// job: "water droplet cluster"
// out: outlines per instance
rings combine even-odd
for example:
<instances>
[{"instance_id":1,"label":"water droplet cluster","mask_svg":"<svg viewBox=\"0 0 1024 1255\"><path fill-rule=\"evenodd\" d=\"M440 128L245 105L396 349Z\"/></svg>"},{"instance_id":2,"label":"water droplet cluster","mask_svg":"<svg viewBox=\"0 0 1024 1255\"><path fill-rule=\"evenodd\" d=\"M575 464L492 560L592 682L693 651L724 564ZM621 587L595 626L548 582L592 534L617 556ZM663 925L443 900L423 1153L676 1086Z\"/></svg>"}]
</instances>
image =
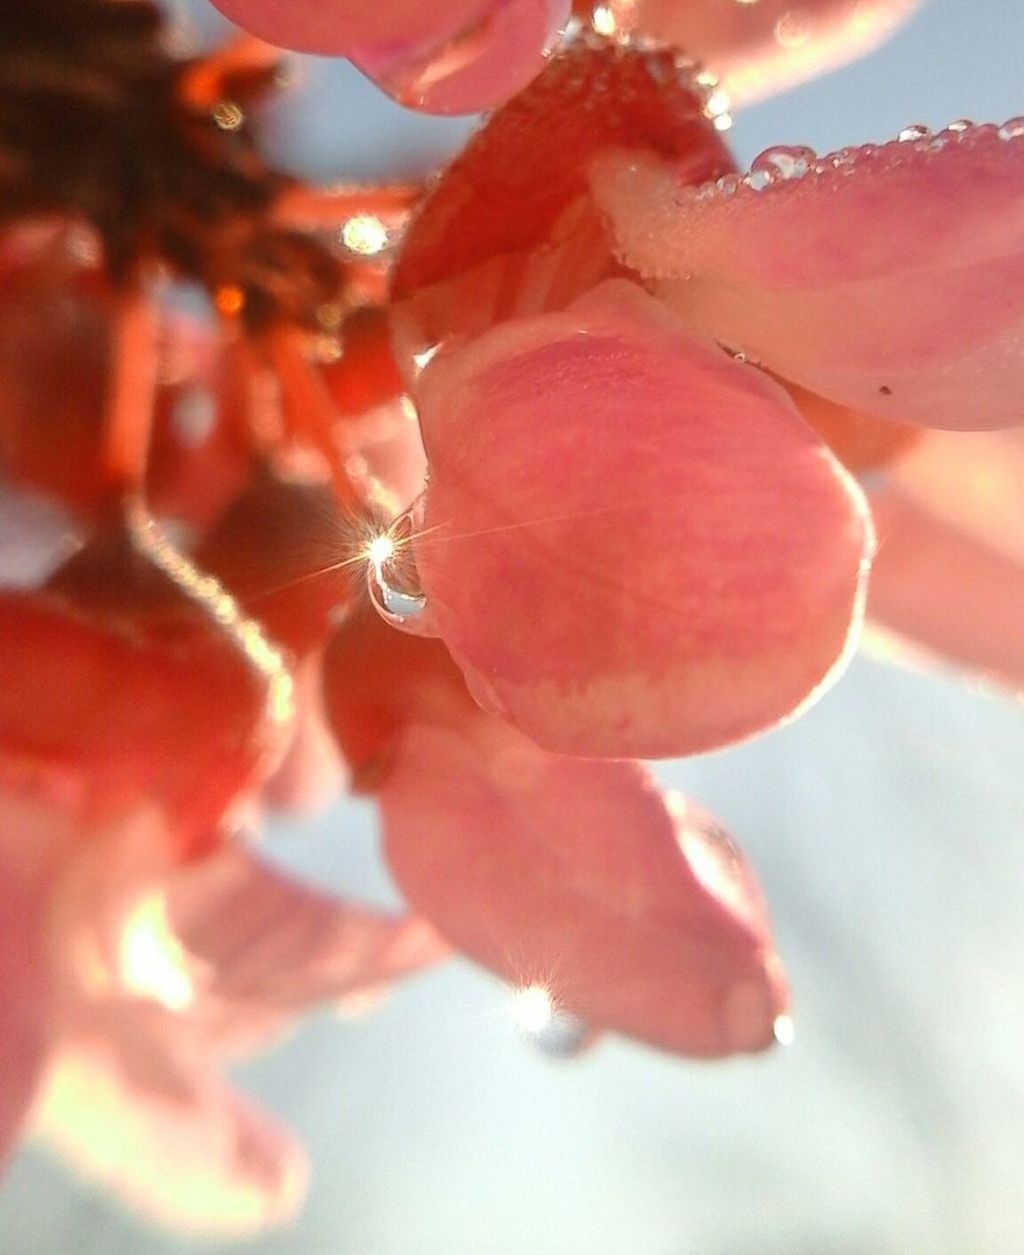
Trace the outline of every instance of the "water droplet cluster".
<instances>
[{"instance_id":1,"label":"water droplet cluster","mask_svg":"<svg viewBox=\"0 0 1024 1255\"><path fill-rule=\"evenodd\" d=\"M883 145L869 144L844 148L820 157L811 148L804 146L772 146L754 158L746 175L727 174L716 181L683 190L683 195L693 199L702 200L748 191L758 193L826 175L852 175L861 171L869 161L897 164L910 152L937 153L957 145L994 139L1006 142L1024 139L1024 117L1014 117L1000 125L975 123L967 119L953 121L940 131L934 132L922 124L912 124L902 129L895 140Z\"/></svg>"},{"instance_id":2,"label":"water droplet cluster","mask_svg":"<svg viewBox=\"0 0 1024 1255\"><path fill-rule=\"evenodd\" d=\"M718 76L706 69L695 58L652 37L633 30L632 7L613 3L597 3L588 22L575 16L566 25L559 48L564 49L577 45L592 49L616 47L625 55L638 55L644 57L647 71L657 82L665 82L667 74L673 74L679 84L697 96L701 103L701 111L717 131L728 131L733 125L728 95L721 87Z\"/></svg>"}]
</instances>

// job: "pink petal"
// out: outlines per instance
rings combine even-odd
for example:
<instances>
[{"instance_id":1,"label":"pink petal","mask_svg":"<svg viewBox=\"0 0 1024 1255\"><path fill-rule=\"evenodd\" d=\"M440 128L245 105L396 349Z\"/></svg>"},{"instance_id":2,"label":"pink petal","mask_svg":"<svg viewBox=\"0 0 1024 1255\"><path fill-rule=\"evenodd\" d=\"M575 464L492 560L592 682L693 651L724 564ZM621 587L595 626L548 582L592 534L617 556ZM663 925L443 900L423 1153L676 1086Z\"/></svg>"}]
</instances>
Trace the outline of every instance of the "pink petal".
<instances>
[{"instance_id":1,"label":"pink petal","mask_svg":"<svg viewBox=\"0 0 1024 1255\"><path fill-rule=\"evenodd\" d=\"M11 846L17 857L17 845L35 843L35 815L25 816L25 806L19 798L4 796L0 840L0 992L0 1059L3 1068L0 1083L0 1171L5 1163L30 1107L49 1044L45 1012L49 991L44 959L41 923L42 906L38 884L11 867Z\"/></svg>"},{"instance_id":2,"label":"pink petal","mask_svg":"<svg viewBox=\"0 0 1024 1255\"><path fill-rule=\"evenodd\" d=\"M296 716L292 738L282 761L264 787L263 796L271 806L312 814L322 811L338 796L342 787L344 771L337 745L325 721L322 696L322 668L320 655L309 655L296 665Z\"/></svg>"},{"instance_id":3,"label":"pink petal","mask_svg":"<svg viewBox=\"0 0 1024 1255\"><path fill-rule=\"evenodd\" d=\"M613 222L621 255L631 265L662 283L660 291L688 326L712 336L788 380L865 413L946 428L995 428L1024 422L1024 375L1019 345L1024 323L1024 126L1006 125L1001 132L992 126L835 155L801 177L777 177L760 191L744 183L732 190L682 188L670 166L635 154L607 157L594 175L596 195ZM800 158L785 154L762 165L800 169Z\"/></svg>"},{"instance_id":4,"label":"pink petal","mask_svg":"<svg viewBox=\"0 0 1024 1255\"><path fill-rule=\"evenodd\" d=\"M248 1234L292 1218L303 1198L307 1171L304 1151L283 1128L222 1085L209 1071L208 1050L187 1020L145 1001L125 1000L102 1003L83 1011L55 1060L36 1118L37 1130L90 1178L119 1193L128 1204L168 1226L224 1236Z\"/></svg>"},{"instance_id":5,"label":"pink petal","mask_svg":"<svg viewBox=\"0 0 1024 1255\"><path fill-rule=\"evenodd\" d=\"M771 380L686 334L640 289L621 280L604 285L566 312L506 323L462 351L440 354L424 374L419 399L431 473L422 534L414 551L434 621L478 701L551 750L588 755L649 757L703 751L750 735L786 717L833 676L848 650L871 533L861 494Z\"/></svg>"},{"instance_id":6,"label":"pink petal","mask_svg":"<svg viewBox=\"0 0 1024 1255\"><path fill-rule=\"evenodd\" d=\"M0 1088L0 1161L8 1148L33 1098L42 1065L65 1021L113 968L126 909L154 874L165 872L172 848L159 817L152 810L122 817L117 822L93 827L81 819L80 804L86 789L71 777L14 771L2 771L0 827L0 977L4 1006L0 1016L0 1056L4 1073Z\"/></svg>"},{"instance_id":7,"label":"pink petal","mask_svg":"<svg viewBox=\"0 0 1024 1255\"><path fill-rule=\"evenodd\" d=\"M732 158L710 116L710 99L691 68L669 51L626 51L612 43L596 46L578 40L554 57L529 88L494 113L432 187L407 228L393 271L391 320L403 365L408 371L408 358L456 335L475 335L504 319L563 308L605 278L620 273L606 229L591 202L587 174L594 157L617 146L651 152L672 161L690 182L701 183L734 170Z\"/></svg>"},{"instance_id":8,"label":"pink petal","mask_svg":"<svg viewBox=\"0 0 1024 1255\"><path fill-rule=\"evenodd\" d=\"M897 482L902 492L923 508L987 546L1024 565L1024 428L990 433L930 432L890 468L890 477Z\"/></svg>"},{"instance_id":9,"label":"pink petal","mask_svg":"<svg viewBox=\"0 0 1024 1255\"><path fill-rule=\"evenodd\" d=\"M1024 558L1012 557L896 491L877 494L873 501L879 536L879 547L870 586L868 612L873 621L934 657L978 673L982 677L1024 693Z\"/></svg>"},{"instance_id":10,"label":"pink petal","mask_svg":"<svg viewBox=\"0 0 1024 1255\"><path fill-rule=\"evenodd\" d=\"M445 0L445 4L423 4L421 0L386 0L373 4L351 0L213 0L217 8L248 31L279 46L305 52L348 56L365 72L399 100L413 107L436 113L471 113L515 94L541 68L543 55L569 13L569 0Z\"/></svg>"},{"instance_id":11,"label":"pink petal","mask_svg":"<svg viewBox=\"0 0 1024 1255\"><path fill-rule=\"evenodd\" d=\"M542 986L558 1007L582 1018L590 1027L609 1027L665 1049L701 1056L760 1049L771 1043L775 1021L786 1010L786 990L758 888L742 857L709 816L686 803L662 797L639 765L575 760L547 754L494 720L456 730L418 725L409 728L393 771L380 793L390 865L405 894L456 946L519 987Z\"/></svg>"},{"instance_id":12,"label":"pink petal","mask_svg":"<svg viewBox=\"0 0 1024 1255\"><path fill-rule=\"evenodd\" d=\"M169 887L170 918L183 944L207 971L206 996L222 1002L224 1028L246 1030L265 1024L272 1029L282 1019L323 1000L344 998L391 982L447 957L447 948L421 919L400 917L335 898L301 884L270 868L237 842L202 862L182 870Z\"/></svg>"},{"instance_id":13,"label":"pink petal","mask_svg":"<svg viewBox=\"0 0 1024 1255\"><path fill-rule=\"evenodd\" d=\"M245 30L281 47L308 52L333 55L346 54L363 44L441 39L471 27L485 16L494 0L448 0L442 5L424 5L421 0L380 0L372 5L360 0L213 0L215 7Z\"/></svg>"},{"instance_id":14,"label":"pink petal","mask_svg":"<svg viewBox=\"0 0 1024 1255\"><path fill-rule=\"evenodd\" d=\"M352 61L388 93L407 106L433 114L467 114L486 108L515 95L543 68L543 58L569 15L569 0L493 0L476 25L439 46L435 43L411 49L408 44L361 48L353 52Z\"/></svg>"},{"instance_id":15,"label":"pink petal","mask_svg":"<svg viewBox=\"0 0 1024 1255\"><path fill-rule=\"evenodd\" d=\"M640 0L635 9L636 29L674 44L697 57L721 78L722 86L734 100L753 100L793 85L866 53L886 38L920 5L918 0L784 0Z\"/></svg>"}]
</instances>

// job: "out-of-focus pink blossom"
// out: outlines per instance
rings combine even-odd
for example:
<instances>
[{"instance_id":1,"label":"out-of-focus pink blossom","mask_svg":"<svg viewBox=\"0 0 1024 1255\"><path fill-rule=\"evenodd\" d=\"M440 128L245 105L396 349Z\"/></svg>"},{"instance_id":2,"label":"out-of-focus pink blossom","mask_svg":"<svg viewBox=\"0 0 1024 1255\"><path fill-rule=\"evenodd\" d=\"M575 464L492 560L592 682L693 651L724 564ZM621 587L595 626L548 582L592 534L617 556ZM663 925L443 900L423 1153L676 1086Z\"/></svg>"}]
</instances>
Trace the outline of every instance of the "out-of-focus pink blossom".
<instances>
[{"instance_id":1,"label":"out-of-focus pink blossom","mask_svg":"<svg viewBox=\"0 0 1024 1255\"><path fill-rule=\"evenodd\" d=\"M769 149L743 177L724 143L726 96L690 54L706 55L743 92L820 62L836 29L863 43L909 5L806 4L807 40L775 2L599 4L527 89L498 111L423 198L400 244L416 188L303 189L264 167L248 109L273 77L273 52L246 39L222 55L174 66L161 45L157 10L99 0L86 6L18 10L13 74L0 73L0 181L16 214L0 245L0 462L14 484L0 610L6 672L0 691L0 1051L0 1152L30 1126L149 1216L195 1229L245 1233L290 1216L303 1192L304 1154L290 1135L223 1085L224 1062L281 1034L307 1004L362 996L458 947L520 989L532 1028L564 1014L579 1028L575 1046L608 1029L687 1055L759 1050L784 1033L788 994L760 893L742 855L698 806L661 794L630 756L702 751L777 725L822 691L849 657L863 606L873 527L853 472L876 471L881 550L869 607L875 622L1000 681L1020 686L1021 456L1015 434L960 437L923 428L1019 424L1023 124L904 134L902 143L817 157L802 148ZM566 5L545 0L223 3L223 9L279 43L345 53L417 107L453 111L501 100L533 76ZM312 807L338 784L341 750L355 790L377 796L389 863L418 917L396 918L302 886L274 871L234 834L267 803ZM162 306L171 273L206 287L209 312L184 323ZM96 146L60 146L69 90ZM650 43L661 22L687 49ZM34 488L76 514L45 511Z\"/></svg>"},{"instance_id":2,"label":"out-of-focus pink blossom","mask_svg":"<svg viewBox=\"0 0 1024 1255\"><path fill-rule=\"evenodd\" d=\"M612 21L691 52L720 78L721 86L735 103L755 99L785 88L866 53L893 33L916 9L922 0L608 0L606 7Z\"/></svg>"},{"instance_id":3,"label":"out-of-focus pink blossom","mask_svg":"<svg viewBox=\"0 0 1024 1255\"><path fill-rule=\"evenodd\" d=\"M400 102L428 112L446 114L470 113L492 105L515 94L536 74L569 11L569 0L455 0L441 4L425 4L417 0L388 0L378 5L355 0L213 0L219 9L243 28L279 46L305 52L346 56Z\"/></svg>"},{"instance_id":4,"label":"out-of-focus pink blossom","mask_svg":"<svg viewBox=\"0 0 1024 1255\"><path fill-rule=\"evenodd\" d=\"M879 532L879 552L871 584L868 612L870 624L898 637L896 657L955 666L988 683L1024 694L1024 433L1020 429L988 433L931 432L889 466L887 481L871 497ZM867 641L872 648L882 643L891 655L893 641L880 642L874 632Z\"/></svg>"},{"instance_id":5,"label":"out-of-focus pink blossom","mask_svg":"<svg viewBox=\"0 0 1024 1255\"><path fill-rule=\"evenodd\" d=\"M772 1042L777 1018L787 1012L788 993L756 881L738 850L712 818L677 796L664 796L637 764L590 761L550 754L472 702L455 667L440 643L397 635L366 611L349 619L332 640L326 660L326 693L331 722L358 781L379 793L388 862L407 899L452 943L520 989L539 989L558 1010L579 1018L591 1029L612 1029L680 1054L715 1056L762 1049Z\"/></svg>"},{"instance_id":6,"label":"out-of-focus pink blossom","mask_svg":"<svg viewBox=\"0 0 1024 1255\"><path fill-rule=\"evenodd\" d=\"M18 1129L17 1115L31 1109L30 1126L70 1157L85 1175L110 1187L155 1219L206 1232L247 1233L289 1217L304 1197L305 1153L289 1133L229 1089L217 1073L241 1049L248 1050L279 1035L307 1005L354 996L438 959L445 949L425 925L336 900L281 877L240 844L230 843L197 864L180 864L171 834L156 809L127 813L91 826L68 811L75 776L27 783L4 776L2 795L3 830L0 851L5 908L4 976L8 994L0 1021L5 1063L3 1150Z\"/></svg>"}]
</instances>

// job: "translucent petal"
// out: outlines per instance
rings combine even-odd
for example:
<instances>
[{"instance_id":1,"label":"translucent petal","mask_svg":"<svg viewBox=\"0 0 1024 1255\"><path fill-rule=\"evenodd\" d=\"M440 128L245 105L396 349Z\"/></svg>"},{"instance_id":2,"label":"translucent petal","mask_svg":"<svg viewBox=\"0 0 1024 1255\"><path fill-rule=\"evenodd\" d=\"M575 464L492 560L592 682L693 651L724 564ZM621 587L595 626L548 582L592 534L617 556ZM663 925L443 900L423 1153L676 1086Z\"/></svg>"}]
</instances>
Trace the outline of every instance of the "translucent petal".
<instances>
[{"instance_id":1,"label":"translucent petal","mask_svg":"<svg viewBox=\"0 0 1024 1255\"><path fill-rule=\"evenodd\" d=\"M433 114L463 114L475 112L506 100L525 87L543 66L543 55L550 49L569 12L569 0L494 0L476 23L444 41L415 48L375 45L354 50L352 61L388 93L407 106Z\"/></svg>"},{"instance_id":2,"label":"translucent petal","mask_svg":"<svg viewBox=\"0 0 1024 1255\"><path fill-rule=\"evenodd\" d=\"M699 183L733 169L731 156L706 113L706 90L697 82L693 66L667 51L642 53L577 44L562 52L526 90L493 115L435 184L407 231L393 276L394 320L399 341L408 352L420 352L455 334L476 334L501 319L563 307L616 269L605 228L591 206L586 174L593 158L610 147L623 145L672 160L680 178Z\"/></svg>"},{"instance_id":3,"label":"translucent petal","mask_svg":"<svg viewBox=\"0 0 1024 1255\"><path fill-rule=\"evenodd\" d=\"M51 813L27 799L20 790L14 792L5 787L0 802L0 978L3 1000L0 1006L0 1057L3 1061L3 1081L0 1085L0 1170L6 1162L33 1100L49 1046L49 1029L46 1021L49 981L45 966L45 938L41 927L45 897L32 860L39 857L51 835Z\"/></svg>"},{"instance_id":4,"label":"translucent petal","mask_svg":"<svg viewBox=\"0 0 1024 1255\"><path fill-rule=\"evenodd\" d=\"M891 492L877 495L873 502L879 533L879 552L871 583L867 610L872 622L892 632L935 661L944 662L1017 692L1024 692L1024 559L1015 559L902 494Z\"/></svg>"},{"instance_id":5,"label":"translucent petal","mask_svg":"<svg viewBox=\"0 0 1024 1255\"><path fill-rule=\"evenodd\" d=\"M543 55L569 12L569 0L448 0L442 5L425 5L418 0L389 0L369 6L361 0L255 0L215 0L216 7L246 30L281 47L312 53L348 56L385 89L409 106L440 113L470 113L494 104L518 91L540 69Z\"/></svg>"},{"instance_id":6,"label":"translucent petal","mask_svg":"<svg viewBox=\"0 0 1024 1255\"><path fill-rule=\"evenodd\" d=\"M54 1060L36 1117L36 1128L88 1178L111 1189L152 1219L180 1229L223 1236L253 1233L293 1217L304 1195L307 1167L304 1151L287 1132L212 1076L204 1044L187 1021L149 1002L138 1000L108 1000L83 1010Z\"/></svg>"},{"instance_id":7,"label":"translucent petal","mask_svg":"<svg viewBox=\"0 0 1024 1255\"><path fill-rule=\"evenodd\" d=\"M406 732L392 773L380 791L389 863L405 894L455 945L520 989L535 990L553 1009L578 1017L593 1028L608 1027L666 1049L700 1056L762 1049L772 1042L775 1019L786 1010L786 991L757 886L742 857L710 817L679 799L663 799L640 766L599 763L549 755L495 720L454 729L415 725Z\"/></svg>"},{"instance_id":8,"label":"translucent petal","mask_svg":"<svg viewBox=\"0 0 1024 1255\"><path fill-rule=\"evenodd\" d=\"M771 380L712 346L690 338L638 287L616 280L566 312L505 324L460 352L439 355L424 373L419 399L431 474L421 536L414 541L416 562L436 626L482 706L504 717L549 749L590 755L650 757L701 751L751 735L788 716L833 676L848 650L872 536L862 496Z\"/></svg>"},{"instance_id":9,"label":"translucent petal","mask_svg":"<svg viewBox=\"0 0 1024 1255\"><path fill-rule=\"evenodd\" d=\"M661 284L660 292L687 325L714 337L786 379L866 414L947 428L995 428L1024 422L1020 343L1024 319L1024 140L1006 128L977 127L832 155L800 177L776 178L759 190L742 183L731 190L712 187L697 191L681 187L670 166L634 154L607 158L594 176L596 195L612 221L622 258Z\"/></svg>"},{"instance_id":10,"label":"translucent petal","mask_svg":"<svg viewBox=\"0 0 1024 1255\"><path fill-rule=\"evenodd\" d=\"M317 891L276 871L240 843L233 843L214 855L179 872L169 884L169 916L182 943L207 973L202 995L210 1004L206 1014L219 1040L258 1038L288 1022L295 1014L319 1002L338 999L383 986L447 957L447 947L423 920L398 917Z\"/></svg>"},{"instance_id":11,"label":"translucent petal","mask_svg":"<svg viewBox=\"0 0 1024 1255\"><path fill-rule=\"evenodd\" d=\"M720 77L722 86L735 102L756 99L790 86L870 51L892 33L918 6L921 0L635 0L611 0L609 7L633 14L637 29L686 49Z\"/></svg>"}]
</instances>

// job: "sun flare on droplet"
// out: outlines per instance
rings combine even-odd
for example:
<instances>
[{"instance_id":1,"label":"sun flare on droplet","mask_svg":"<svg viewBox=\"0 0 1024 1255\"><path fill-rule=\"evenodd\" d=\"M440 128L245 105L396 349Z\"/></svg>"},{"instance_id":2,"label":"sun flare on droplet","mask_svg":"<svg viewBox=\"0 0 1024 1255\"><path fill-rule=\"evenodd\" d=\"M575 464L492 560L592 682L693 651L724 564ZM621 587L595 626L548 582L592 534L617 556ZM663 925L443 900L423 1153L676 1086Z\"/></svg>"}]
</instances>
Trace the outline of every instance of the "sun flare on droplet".
<instances>
[{"instance_id":1,"label":"sun flare on droplet","mask_svg":"<svg viewBox=\"0 0 1024 1255\"><path fill-rule=\"evenodd\" d=\"M374 214L357 214L348 219L341 230L341 239L347 249L361 256L372 257L382 252L388 243L388 235L387 226Z\"/></svg>"},{"instance_id":2,"label":"sun flare on droplet","mask_svg":"<svg viewBox=\"0 0 1024 1255\"><path fill-rule=\"evenodd\" d=\"M518 1030L526 1034L537 1035L543 1032L551 1023L555 1015L554 1001L548 989L539 984L532 984L512 991L508 1008L510 1017Z\"/></svg>"},{"instance_id":3,"label":"sun flare on droplet","mask_svg":"<svg viewBox=\"0 0 1024 1255\"><path fill-rule=\"evenodd\" d=\"M366 545L366 558L379 573L384 564L395 556L395 544L392 538L386 533L382 533L371 538Z\"/></svg>"}]
</instances>

